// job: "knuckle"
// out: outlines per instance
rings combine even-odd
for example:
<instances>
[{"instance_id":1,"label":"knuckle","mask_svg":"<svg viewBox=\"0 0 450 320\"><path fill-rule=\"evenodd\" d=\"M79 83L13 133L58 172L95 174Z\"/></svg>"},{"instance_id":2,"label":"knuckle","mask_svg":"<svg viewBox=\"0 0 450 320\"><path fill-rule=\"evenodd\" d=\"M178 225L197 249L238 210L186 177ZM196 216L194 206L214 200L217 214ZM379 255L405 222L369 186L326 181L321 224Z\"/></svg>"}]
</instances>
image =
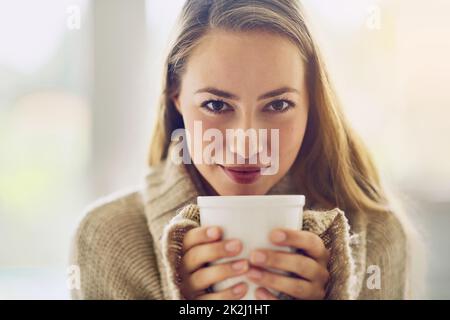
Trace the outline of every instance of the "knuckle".
<instances>
[{"instance_id":1,"label":"knuckle","mask_svg":"<svg viewBox=\"0 0 450 320\"><path fill-rule=\"evenodd\" d=\"M289 294L293 296L294 297L298 298L302 298L304 297L304 293L299 287L295 286L290 290Z\"/></svg>"},{"instance_id":2,"label":"knuckle","mask_svg":"<svg viewBox=\"0 0 450 320\"><path fill-rule=\"evenodd\" d=\"M194 284L199 285L202 283L203 276L202 269L201 269L194 272L188 277L188 282L191 287L195 286L194 285Z\"/></svg>"},{"instance_id":3,"label":"knuckle","mask_svg":"<svg viewBox=\"0 0 450 320\"><path fill-rule=\"evenodd\" d=\"M210 284L216 283L225 279L229 277L230 275L229 268L225 265L217 265L208 268L208 279Z\"/></svg>"},{"instance_id":4,"label":"knuckle","mask_svg":"<svg viewBox=\"0 0 450 320\"><path fill-rule=\"evenodd\" d=\"M262 284L273 285L276 281L276 276L270 272L262 270L260 270L261 274L261 279L260 277L259 282L264 283Z\"/></svg>"},{"instance_id":5,"label":"knuckle","mask_svg":"<svg viewBox=\"0 0 450 320\"><path fill-rule=\"evenodd\" d=\"M307 282L303 280L297 280L295 284L295 288L293 289L294 293L294 297L295 296L299 298L307 298L311 296L311 289Z\"/></svg>"},{"instance_id":6,"label":"knuckle","mask_svg":"<svg viewBox=\"0 0 450 320\"><path fill-rule=\"evenodd\" d=\"M192 260L191 256L192 250L189 250L184 253L181 259L181 263L184 267L188 268L191 264L192 266Z\"/></svg>"},{"instance_id":7,"label":"knuckle","mask_svg":"<svg viewBox=\"0 0 450 320\"><path fill-rule=\"evenodd\" d=\"M221 257L218 253L218 250L216 250L216 244L204 244L201 246L199 246L198 254L195 255L198 260L199 263L203 264L209 262L211 262L216 260Z\"/></svg>"},{"instance_id":8,"label":"knuckle","mask_svg":"<svg viewBox=\"0 0 450 320\"><path fill-rule=\"evenodd\" d=\"M325 289L321 287L317 289L317 299L323 299L325 297L326 293Z\"/></svg>"},{"instance_id":9,"label":"knuckle","mask_svg":"<svg viewBox=\"0 0 450 320\"><path fill-rule=\"evenodd\" d=\"M306 231L303 234L303 238L305 243L309 243L312 248L315 249L320 249L320 248L323 244L323 243L320 237L312 232Z\"/></svg>"},{"instance_id":10,"label":"knuckle","mask_svg":"<svg viewBox=\"0 0 450 320\"><path fill-rule=\"evenodd\" d=\"M221 272L223 275L223 277L224 279L229 278L237 274L241 270L237 270L233 269L233 263L231 262L221 267Z\"/></svg>"},{"instance_id":11,"label":"knuckle","mask_svg":"<svg viewBox=\"0 0 450 320\"><path fill-rule=\"evenodd\" d=\"M299 231L296 235L296 241L301 245L308 242L309 241L310 233L311 232L305 231Z\"/></svg>"},{"instance_id":12,"label":"knuckle","mask_svg":"<svg viewBox=\"0 0 450 320\"><path fill-rule=\"evenodd\" d=\"M199 242L197 238L198 238L198 234L200 229L202 229L199 227L194 227L185 232L183 238L183 248L188 248L193 246Z\"/></svg>"},{"instance_id":13,"label":"knuckle","mask_svg":"<svg viewBox=\"0 0 450 320\"><path fill-rule=\"evenodd\" d=\"M186 250L188 248L189 242L190 233L189 235L190 230L189 232L188 230L188 232L184 234L183 239L182 246L183 244L183 250Z\"/></svg>"},{"instance_id":14,"label":"knuckle","mask_svg":"<svg viewBox=\"0 0 450 320\"><path fill-rule=\"evenodd\" d=\"M323 252L324 252L323 255L323 263L326 267L327 266L330 260L330 254L329 250L325 248Z\"/></svg>"},{"instance_id":15,"label":"knuckle","mask_svg":"<svg viewBox=\"0 0 450 320\"><path fill-rule=\"evenodd\" d=\"M211 260L210 257L210 249L208 245L202 245L193 248L186 253L186 259L188 262L187 264L192 268L196 269L207 263Z\"/></svg>"},{"instance_id":16,"label":"knuckle","mask_svg":"<svg viewBox=\"0 0 450 320\"><path fill-rule=\"evenodd\" d=\"M199 269L192 273L191 281L199 286L206 287L210 285L221 281L231 277L235 275L237 271L232 268L230 263L228 264L221 264L202 267Z\"/></svg>"},{"instance_id":17,"label":"knuckle","mask_svg":"<svg viewBox=\"0 0 450 320\"><path fill-rule=\"evenodd\" d=\"M305 260L303 256L298 256L296 260L296 269L298 274L301 275L303 274L306 268L305 267Z\"/></svg>"},{"instance_id":18,"label":"knuckle","mask_svg":"<svg viewBox=\"0 0 450 320\"><path fill-rule=\"evenodd\" d=\"M321 286L315 285L311 285L309 291L307 298L307 299L312 300L320 300L324 298L326 294L326 293L325 289Z\"/></svg>"},{"instance_id":19,"label":"knuckle","mask_svg":"<svg viewBox=\"0 0 450 320\"><path fill-rule=\"evenodd\" d=\"M323 272L323 277L324 283L327 283L328 282L330 278L330 274L328 270L326 269L324 269Z\"/></svg>"},{"instance_id":20,"label":"knuckle","mask_svg":"<svg viewBox=\"0 0 450 320\"><path fill-rule=\"evenodd\" d=\"M331 278L328 277L324 277L326 278L322 278L324 279L318 283L325 288L328 287L329 283L329 279Z\"/></svg>"},{"instance_id":21,"label":"knuckle","mask_svg":"<svg viewBox=\"0 0 450 320\"><path fill-rule=\"evenodd\" d=\"M189 267L190 268L192 268L197 265L200 264L199 259L200 256L198 248L192 248L191 250L187 251L185 255L184 254L185 265Z\"/></svg>"},{"instance_id":22,"label":"knuckle","mask_svg":"<svg viewBox=\"0 0 450 320\"><path fill-rule=\"evenodd\" d=\"M321 266L317 264L314 264L314 268L312 272L311 273L311 281L320 281L320 282L324 280L326 276L326 272L324 268Z\"/></svg>"},{"instance_id":23,"label":"knuckle","mask_svg":"<svg viewBox=\"0 0 450 320\"><path fill-rule=\"evenodd\" d=\"M320 249L321 245L321 241L319 237L311 233L311 234L308 235L308 240L310 243L312 250L318 252Z\"/></svg>"},{"instance_id":24,"label":"knuckle","mask_svg":"<svg viewBox=\"0 0 450 320\"><path fill-rule=\"evenodd\" d=\"M317 235L314 234L315 244L316 248L321 251L324 251L325 253L326 250L323 240Z\"/></svg>"},{"instance_id":25,"label":"knuckle","mask_svg":"<svg viewBox=\"0 0 450 320\"><path fill-rule=\"evenodd\" d=\"M226 248L226 244L230 241L228 240L222 240L222 241L214 243L207 245L208 249L208 256L210 261L214 261L223 258L236 255L239 251L231 252L227 251Z\"/></svg>"}]
</instances>

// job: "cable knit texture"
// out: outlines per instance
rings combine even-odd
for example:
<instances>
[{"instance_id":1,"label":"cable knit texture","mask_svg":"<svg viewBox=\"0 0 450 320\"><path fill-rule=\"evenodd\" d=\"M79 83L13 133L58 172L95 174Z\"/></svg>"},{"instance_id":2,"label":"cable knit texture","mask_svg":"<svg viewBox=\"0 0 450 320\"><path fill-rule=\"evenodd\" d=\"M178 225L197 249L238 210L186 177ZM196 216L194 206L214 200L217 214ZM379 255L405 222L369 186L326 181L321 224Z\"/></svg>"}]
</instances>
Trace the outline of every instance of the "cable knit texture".
<instances>
[{"instance_id":1,"label":"cable knit texture","mask_svg":"<svg viewBox=\"0 0 450 320\"><path fill-rule=\"evenodd\" d=\"M142 188L102 199L90 206L78 227L73 239L69 264L80 266L81 287L73 289L71 293L74 299L184 299L180 291L180 276L178 272L182 253L183 236L189 230L200 225L199 213L196 203L197 196L206 194L199 179L188 165L176 165L169 160L150 169ZM326 291L326 299L399 299L408 298L410 294L406 286L408 276L406 236L402 225L393 213L345 213L338 208L328 211L309 208L304 208L303 229L319 235L331 253L328 268L331 276ZM295 185L288 174L270 190L269 194L295 194ZM373 270L380 270L380 286L375 288L370 285Z\"/></svg>"}]
</instances>

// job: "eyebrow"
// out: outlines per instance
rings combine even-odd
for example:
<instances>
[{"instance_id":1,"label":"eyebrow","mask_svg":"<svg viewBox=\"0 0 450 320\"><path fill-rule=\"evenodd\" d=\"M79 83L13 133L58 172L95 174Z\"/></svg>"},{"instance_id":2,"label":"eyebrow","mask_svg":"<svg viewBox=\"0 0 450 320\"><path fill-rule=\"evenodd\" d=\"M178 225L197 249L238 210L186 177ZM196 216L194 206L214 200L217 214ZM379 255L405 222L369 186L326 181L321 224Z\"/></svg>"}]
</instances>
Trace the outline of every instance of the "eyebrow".
<instances>
[{"instance_id":1,"label":"eyebrow","mask_svg":"<svg viewBox=\"0 0 450 320\"><path fill-rule=\"evenodd\" d=\"M225 91L212 87L206 87L196 91L195 94L202 93L210 93L223 98L234 100L239 100L238 96L232 93ZM299 95L299 90L289 87L283 87L276 89L263 94L258 97L258 100L261 100L269 98L278 96L285 93L290 92L298 93Z\"/></svg>"}]
</instances>

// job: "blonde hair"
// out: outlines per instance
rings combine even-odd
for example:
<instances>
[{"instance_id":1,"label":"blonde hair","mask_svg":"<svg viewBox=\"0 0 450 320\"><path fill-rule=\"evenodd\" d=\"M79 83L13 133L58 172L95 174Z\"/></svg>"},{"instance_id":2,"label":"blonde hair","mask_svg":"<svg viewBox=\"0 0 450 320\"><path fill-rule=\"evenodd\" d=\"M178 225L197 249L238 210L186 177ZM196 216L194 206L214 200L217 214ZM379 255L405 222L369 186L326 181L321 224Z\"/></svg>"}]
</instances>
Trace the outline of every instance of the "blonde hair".
<instances>
[{"instance_id":1,"label":"blonde hair","mask_svg":"<svg viewBox=\"0 0 450 320\"><path fill-rule=\"evenodd\" d=\"M166 159L172 131L184 126L181 115L175 107L172 98L179 92L181 79L189 54L207 32L214 29L234 31L249 31L258 30L275 33L288 38L298 46L306 66L306 75L310 101L310 108L304 140L292 170L306 190L301 190L306 196L306 206L338 207L345 211L387 211L388 203L380 183L379 176L367 149L357 135L350 127L342 112L329 80L323 61L306 25L302 8L299 2L294 0L260 0L256 1L242 0L187 0L178 19L178 28L164 65L164 77L159 112L151 143L149 163L152 167Z\"/></svg>"}]
</instances>

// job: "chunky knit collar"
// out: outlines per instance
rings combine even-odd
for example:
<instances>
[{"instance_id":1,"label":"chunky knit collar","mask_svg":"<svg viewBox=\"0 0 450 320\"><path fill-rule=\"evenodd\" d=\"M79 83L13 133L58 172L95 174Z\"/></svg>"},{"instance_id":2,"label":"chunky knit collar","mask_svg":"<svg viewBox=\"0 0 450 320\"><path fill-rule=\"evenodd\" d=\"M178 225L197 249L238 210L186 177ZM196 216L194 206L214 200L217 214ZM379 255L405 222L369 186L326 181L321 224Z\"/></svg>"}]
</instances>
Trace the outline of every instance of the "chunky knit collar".
<instances>
[{"instance_id":1,"label":"chunky knit collar","mask_svg":"<svg viewBox=\"0 0 450 320\"><path fill-rule=\"evenodd\" d=\"M206 194L197 170L191 165L176 164L168 159L151 169L146 176L146 185L143 191L144 208L149 229L156 243L155 249L157 255L164 261L168 260L164 256L168 255L169 247L175 247L179 248L181 244L169 243L173 237L167 234L176 234L180 232L177 226L179 222L187 219L194 224L199 221L198 210L193 210L194 216L185 217L186 208L197 203L197 196ZM339 256L336 261L331 267L331 271L337 276L335 290L329 292L330 297L349 299L355 298L361 288L364 273L366 248L365 247L365 220L355 221L351 231L346 215L338 208L327 211L321 211L305 210L303 217L303 229L320 235L329 249ZM291 175L287 173L267 194L296 194L296 188ZM167 279L171 279L170 271L161 271L167 275ZM173 290L169 290L167 294L173 294ZM169 263L164 263L169 270ZM359 241L353 241L357 236ZM173 298L177 298L176 294Z\"/></svg>"},{"instance_id":2,"label":"chunky knit collar","mask_svg":"<svg viewBox=\"0 0 450 320\"><path fill-rule=\"evenodd\" d=\"M199 209L196 203L196 196L205 194L196 171L191 166L177 165L171 161L164 161L159 165L151 168L146 177L145 186L130 193L111 196L90 208L75 237L71 258L72 264L80 266L83 275L82 290L77 290L76 296L96 298L103 297L148 297L154 299L178 299L182 296L179 291L177 270L183 253L183 237L188 228L200 226ZM391 212L373 213L365 212L354 214L350 224L343 211L338 208L326 211L313 210L305 208L302 224L302 230L317 234L331 253L328 267L330 275L326 299L382 299L411 297L411 254L404 227ZM381 288L376 290L366 284L366 268L376 266L382 271ZM295 194L295 187L290 178L290 174L286 176L270 190L269 194ZM414 275L420 275L414 270Z\"/></svg>"},{"instance_id":3,"label":"chunky knit collar","mask_svg":"<svg viewBox=\"0 0 450 320\"><path fill-rule=\"evenodd\" d=\"M176 164L168 158L157 166L150 169L145 178L146 187L144 193L144 197L146 205L146 214L150 221L162 215L167 214L172 215L181 207L189 203L196 203L197 196L207 195L201 179L200 174L193 164ZM275 195L278 194L296 194L297 190L290 173L288 173L282 178L271 188L267 194ZM173 147L173 143L169 148L169 156ZM170 197L164 195L170 194Z\"/></svg>"}]
</instances>

